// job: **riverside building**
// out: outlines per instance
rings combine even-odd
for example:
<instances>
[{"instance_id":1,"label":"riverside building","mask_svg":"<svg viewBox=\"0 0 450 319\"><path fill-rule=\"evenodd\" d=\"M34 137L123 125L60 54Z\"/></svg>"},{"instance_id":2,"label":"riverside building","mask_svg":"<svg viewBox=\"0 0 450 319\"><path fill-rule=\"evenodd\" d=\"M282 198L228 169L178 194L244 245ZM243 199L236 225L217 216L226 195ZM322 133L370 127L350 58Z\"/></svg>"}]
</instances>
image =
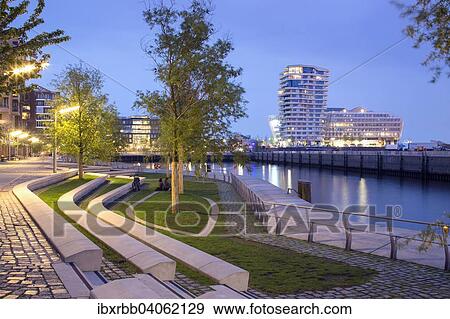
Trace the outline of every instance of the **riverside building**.
<instances>
[{"instance_id":1,"label":"riverside building","mask_svg":"<svg viewBox=\"0 0 450 319\"><path fill-rule=\"evenodd\" d=\"M129 116L125 117L119 117L120 132L125 141L127 145L126 149L129 152L138 152L146 150L152 148L155 141L159 138L160 132L160 119L155 116Z\"/></svg>"},{"instance_id":2,"label":"riverside building","mask_svg":"<svg viewBox=\"0 0 450 319\"><path fill-rule=\"evenodd\" d=\"M327 106L330 71L320 67L308 65L290 65L284 69L280 76L280 88L278 94L279 98L280 136L284 143L288 145L318 145L322 144L324 140L325 118L325 113Z\"/></svg>"},{"instance_id":3,"label":"riverside building","mask_svg":"<svg viewBox=\"0 0 450 319\"><path fill-rule=\"evenodd\" d=\"M382 112L374 112L362 107L357 107L352 109L340 108L330 108L326 110L325 141L326 145L337 147L355 146L370 147L383 147L390 144L396 144L401 137L403 128L403 122L401 118Z\"/></svg>"}]
</instances>

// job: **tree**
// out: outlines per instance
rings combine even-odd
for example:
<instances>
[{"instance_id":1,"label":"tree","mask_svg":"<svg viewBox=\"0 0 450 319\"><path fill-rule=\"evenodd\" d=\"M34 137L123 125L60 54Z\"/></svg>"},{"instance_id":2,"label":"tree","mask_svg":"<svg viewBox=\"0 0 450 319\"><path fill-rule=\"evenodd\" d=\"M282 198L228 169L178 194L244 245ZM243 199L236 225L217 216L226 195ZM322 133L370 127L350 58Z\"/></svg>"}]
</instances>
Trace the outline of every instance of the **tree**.
<instances>
[{"instance_id":1,"label":"tree","mask_svg":"<svg viewBox=\"0 0 450 319\"><path fill-rule=\"evenodd\" d=\"M412 23L406 27L404 31L406 35L415 41L414 47L418 48L427 43L432 47L430 52L422 64L430 68L433 73L432 83L438 80L444 69L450 68L450 0L415 0L416 2L410 6L397 1L393 1L402 11L401 16L412 20ZM447 76L450 77L450 72L447 70Z\"/></svg>"},{"instance_id":2,"label":"tree","mask_svg":"<svg viewBox=\"0 0 450 319\"><path fill-rule=\"evenodd\" d=\"M57 78L54 83L59 94L54 103L55 114L58 118L55 132L51 132L49 135L56 134L61 152L76 157L78 162L79 178L83 179L83 165L94 160L111 160L123 146L123 141L120 135L117 111L115 107L109 104L107 96L102 93L103 85L103 79L99 71L86 68L81 65L69 65ZM62 114L61 110L72 107L78 107L69 113Z\"/></svg>"},{"instance_id":3,"label":"tree","mask_svg":"<svg viewBox=\"0 0 450 319\"><path fill-rule=\"evenodd\" d=\"M50 57L49 54L44 53L43 50L46 46L57 44L69 40L62 30L56 30L52 32L47 32L38 33L34 30L45 21L40 17L45 7L45 0L39 0L31 14L27 15L30 9L30 1L0 0L0 94L19 93L25 89L25 80L40 77L40 72L46 65ZM37 34L34 36L30 36L31 31Z\"/></svg>"},{"instance_id":4,"label":"tree","mask_svg":"<svg viewBox=\"0 0 450 319\"><path fill-rule=\"evenodd\" d=\"M449 229L448 222L450 218L450 214L446 213L444 217L447 221L438 220L428 226L418 234L410 238L405 241L404 246L408 245L413 241L417 240L421 242L417 249L420 252L425 252L432 248L436 244L444 249L445 257L445 261L444 268L446 271L450 271L450 254L448 245Z\"/></svg>"},{"instance_id":5,"label":"tree","mask_svg":"<svg viewBox=\"0 0 450 319\"><path fill-rule=\"evenodd\" d=\"M161 133L160 142L171 162L171 176L172 210L176 213L179 193L183 191L182 170L183 161L204 159L208 152L219 154L225 150L225 139L231 135L230 127L233 122L245 116L245 102L243 98L244 90L237 81L243 70L234 67L225 61L233 48L230 39L214 39L216 31L209 19L213 12L207 3L194 0L187 9L176 9L173 4L167 7L164 3L144 11L144 17L151 30L155 32L154 40L145 47L145 51L155 64L154 73L163 90L140 92L135 106L146 109L149 113L159 116L161 121Z\"/></svg>"}]
</instances>

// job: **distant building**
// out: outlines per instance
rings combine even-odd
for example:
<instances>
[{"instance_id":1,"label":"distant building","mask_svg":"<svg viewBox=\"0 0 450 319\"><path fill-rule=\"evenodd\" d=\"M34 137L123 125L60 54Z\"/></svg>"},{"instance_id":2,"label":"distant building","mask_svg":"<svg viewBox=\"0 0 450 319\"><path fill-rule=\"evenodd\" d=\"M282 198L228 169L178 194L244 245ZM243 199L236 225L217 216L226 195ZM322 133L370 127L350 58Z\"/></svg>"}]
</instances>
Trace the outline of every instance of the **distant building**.
<instances>
[{"instance_id":1,"label":"distant building","mask_svg":"<svg viewBox=\"0 0 450 319\"><path fill-rule=\"evenodd\" d=\"M233 138L239 145L239 151L248 151L252 152L257 150L258 146L258 140L254 139L250 136L237 133L235 133L233 137Z\"/></svg>"},{"instance_id":2,"label":"distant building","mask_svg":"<svg viewBox=\"0 0 450 319\"><path fill-rule=\"evenodd\" d=\"M155 141L159 138L160 134L160 119L155 116L129 116L125 117L119 117L120 131L125 140L127 144L127 151L142 151L151 148Z\"/></svg>"},{"instance_id":3,"label":"distant building","mask_svg":"<svg viewBox=\"0 0 450 319\"><path fill-rule=\"evenodd\" d=\"M292 65L285 68L280 76L279 102L280 114L280 134L282 140L292 145L317 145L322 143L324 139L324 129L325 111L327 107L328 97L328 90L330 71L321 67L306 65Z\"/></svg>"},{"instance_id":4,"label":"distant building","mask_svg":"<svg viewBox=\"0 0 450 319\"><path fill-rule=\"evenodd\" d=\"M41 133L53 120L52 115L52 111L53 107L51 102L55 99L57 93L40 86L37 86L34 90L30 92L25 94L21 96L22 102L22 117L24 121L24 129L32 133Z\"/></svg>"},{"instance_id":5,"label":"distant building","mask_svg":"<svg viewBox=\"0 0 450 319\"><path fill-rule=\"evenodd\" d=\"M0 123L4 128L12 130L17 129L22 129L22 109L20 103L20 96L14 95L9 95L7 96L0 96Z\"/></svg>"},{"instance_id":6,"label":"distant building","mask_svg":"<svg viewBox=\"0 0 450 319\"><path fill-rule=\"evenodd\" d=\"M403 123L401 118L382 112L374 112L362 107L357 107L352 109L340 108L327 108L326 115L325 144L336 147L353 146L366 146L381 147L390 144L394 144L398 142L401 137L403 128Z\"/></svg>"},{"instance_id":7,"label":"distant building","mask_svg":"<svg viewBox=\"0 0 450 319\"><path fill-rule=\"evenodd\" d=\"M269 125L271 132L271 144L277 145L279 143L280 139L280 120L279 116L271 115L270 115L268 119Z\"/></svg>"},{"instance_id":8,"label":"distant building","mask_svg":"<svg viewBox=\"0 0 450 319\"><path fill-rule=\"evenodd\" d=\"M0 95L0 126L7 130L16 130L22 128L22 110L20 102L20 96L17 95L7 94ZM11 46L15 47L19 45L19 41L15 39L8 40L8 42Z\"/></svg>"}]
</instances>

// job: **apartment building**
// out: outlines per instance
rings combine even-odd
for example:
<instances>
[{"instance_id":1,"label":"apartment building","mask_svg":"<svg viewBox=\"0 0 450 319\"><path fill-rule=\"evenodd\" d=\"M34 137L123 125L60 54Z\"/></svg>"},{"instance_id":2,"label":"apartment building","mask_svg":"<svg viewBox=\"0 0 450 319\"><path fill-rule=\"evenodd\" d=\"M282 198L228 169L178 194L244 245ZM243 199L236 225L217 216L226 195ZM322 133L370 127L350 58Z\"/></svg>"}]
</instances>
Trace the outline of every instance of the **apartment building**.
<instances>
[{"instance_id":1,"label":"apartment building","mask_svg":"<svg viewBox=\"0 0 450 319\"><path fill-rule=\"evenodd\" d=\"M280 75L280 88L278 93L279 99L280 133L281 139L291 145L318 145L322 143L324 139L325 117L325 111L327 107L328 99L328 90L330 71L324 68L315 66L298 64L286 67Z\"/></svg>"}]
</instances>

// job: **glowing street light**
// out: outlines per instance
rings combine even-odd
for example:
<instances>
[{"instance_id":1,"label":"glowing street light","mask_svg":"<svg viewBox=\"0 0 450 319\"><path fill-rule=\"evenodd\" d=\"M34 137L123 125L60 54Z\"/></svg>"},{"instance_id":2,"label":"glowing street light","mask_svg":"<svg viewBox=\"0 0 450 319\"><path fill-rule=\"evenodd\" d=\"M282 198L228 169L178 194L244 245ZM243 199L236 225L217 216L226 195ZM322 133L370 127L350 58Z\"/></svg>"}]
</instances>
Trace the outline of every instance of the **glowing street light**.
<instances>
[{"instance_id":1,"label":"glowing street light","mask_svg":"<svg viewBox=\"0 0 450 319\"><path fill-rule=\"evenodd\" d=\"M40 139L35 137L31 137L28 141L33 144L39 143L40 141Z\"/></svg>"},{"instance_id":2,"label":"glowing street light","mask_svg":"<svg viewBox=\"0 0 450 319\"><path fill-rule=\"evenodd\" d=\"M29 137L29 134L25 132L21 133L21 134L17 136L17 139L21 140Z\"/></svg>"},{"instance_id":3,"label":"glowing street light","mask_svg":"<svg viewBox=\"0 0 450 319\"><path fill-rule=\"evenodd\" d=\"M27 64L19 67L17 67L12 70L12 74L16 76L33 72L36 68L36 65L34 64Z\"/></svg>"},{"instance_id":4,"label":"glowing street light","mask_svg":"<svg viewBox=\"0 0 450 319\"><path fill-rule=\"evenodd\" d=\"M61 114L65 114L70 113L76 111L80 109L80 107L81 106L77 105L76 106L64 108L58 111L60 115Z\"/></svg>"},{"instance_id":5,"label":"glowing street light","mask_svg":"<svg viewBox=\"0 0 450 319\"><path fill-rule=\"evenodd\" d=\"M13 131L9 133L12 138L13 136L13 138L18 136L24 133L20 130L16 130L18 131Z\"/></svg>"}]
</instances>

